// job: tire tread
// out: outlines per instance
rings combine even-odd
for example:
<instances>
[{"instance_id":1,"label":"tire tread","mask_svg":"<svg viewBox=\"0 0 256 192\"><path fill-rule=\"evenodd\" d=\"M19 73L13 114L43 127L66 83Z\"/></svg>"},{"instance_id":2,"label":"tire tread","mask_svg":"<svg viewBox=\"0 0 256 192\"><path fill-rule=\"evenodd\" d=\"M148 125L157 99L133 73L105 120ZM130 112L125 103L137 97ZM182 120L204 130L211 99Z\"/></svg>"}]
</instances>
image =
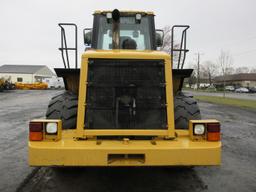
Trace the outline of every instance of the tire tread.
<instances>
[{"instance_id":1,"label":"tire tread","mask_svg":"<svg viewBox=\"0 0 256 192\"><path fill-rule=\"evenodd\" d=\"M61 119L62 121L62 128L65 129L72 129L76 128L77 112L78 102L77 95L71 92L67 91L66 91L63 93L53 97L49 103L48 108L46 114L46 118L49 119Z\"/></svg>"},{"instance_id":2,"label":"tire tread","mask_svg":"<svg viewBox=\"0 0 256 192\"><path fill-rule=\"evenodd\" d=\"M199 107L196 100L190 96L187 96L181 92L182 93L178 93L174 98L174 103L175 121L175 128L182 129L188 129L189 120L192 120L201 119L201 116Z\"/></svg>"}]
</instances>

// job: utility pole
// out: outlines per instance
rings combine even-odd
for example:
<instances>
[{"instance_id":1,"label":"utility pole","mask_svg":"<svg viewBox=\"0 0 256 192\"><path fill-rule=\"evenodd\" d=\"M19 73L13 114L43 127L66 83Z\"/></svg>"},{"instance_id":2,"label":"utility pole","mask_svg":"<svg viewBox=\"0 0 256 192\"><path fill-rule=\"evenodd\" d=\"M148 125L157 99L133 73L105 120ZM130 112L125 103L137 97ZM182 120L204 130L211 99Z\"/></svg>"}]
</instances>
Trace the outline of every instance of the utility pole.
<instances>
[{"instance_id":1,"label":"utility pole","mask_svg":"<svg viewBox=\"0 0 256 192\"><path fill-rule=\"evenodd\" d=\"M201 55L205 54L203 53L197 52L199 53L195 53L197 56L197 75L196 82L197 88L196 89L198 90L200 86L200 59Z\"/></svg>"},{"instance_id":2,"label":"utility pole","mask_svg":"<svg viewBox=\"0 0 256 192\"><path fill-rule=\"evenodd\" d=\"M196 52L197 58L197 91L199 89L200 85L200 56L204 54L199 52L197 54Z\"/></svg>"},{"instance_id":3,"label":"utility pole","mask_svg":"<svg viewBox=\"0 0 256 192\"><path fill-rule=\"evenodd\" d=\"M200 85L200 54L198 51L197 56L197 91L199 89Z\"/></svg>"}]
</instances>

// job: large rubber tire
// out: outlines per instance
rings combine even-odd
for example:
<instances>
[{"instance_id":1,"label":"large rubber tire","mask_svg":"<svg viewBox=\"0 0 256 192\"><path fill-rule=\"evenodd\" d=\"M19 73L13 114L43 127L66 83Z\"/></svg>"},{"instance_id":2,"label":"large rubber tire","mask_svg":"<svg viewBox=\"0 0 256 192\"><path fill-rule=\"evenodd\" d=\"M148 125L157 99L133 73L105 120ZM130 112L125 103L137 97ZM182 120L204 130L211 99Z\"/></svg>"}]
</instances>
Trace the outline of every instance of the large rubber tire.
<instances>
[{"instance_id":1,"label":"large rubber tire","mask_svg":"<svg viewBox=\"0 0 256 192\"><path fill-rule=\"evenodd\" d=\"M75 129L76 127L77 114L78 100L77 95L71 92L66 91L66 92L63 93L52 98L50 102L49 101L48 109L46 113L46 118L49 119L61 119L62 121L62 128L65 129Z\"/></svg>"},{"instance_id":2,"label":"large rubber tire","mask_svg":"<svg viewBox=\"0 0 256 192\"><path fill-rule=\"evenodd\" d=\"M175 123L175 128L178 129L188 129L189 125L189 120L196 120L201 119L201 116L199 107L196 100L192 97L184 94L181 92L176 95L174 99L174 103Z\"/></svg>"}]
</instances>

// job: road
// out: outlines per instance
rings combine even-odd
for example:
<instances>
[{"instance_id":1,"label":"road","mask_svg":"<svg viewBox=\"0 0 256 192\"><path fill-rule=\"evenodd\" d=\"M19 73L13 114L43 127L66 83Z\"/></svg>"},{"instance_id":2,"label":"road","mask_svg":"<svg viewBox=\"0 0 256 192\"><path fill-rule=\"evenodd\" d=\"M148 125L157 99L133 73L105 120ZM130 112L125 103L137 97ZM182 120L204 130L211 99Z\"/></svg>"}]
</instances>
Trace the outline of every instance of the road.
<instances>
[{"instance_id":1,"label":"road","mask_svg":"<svg viewBox=\"0 0 256 192\"><path fill-rule=\"evenodd\" d=\"M239 191L247 192L256 191L256 168L255 164L256 156L256 111L241 109L233 107L216 105L207 103L200 103L201 111L203 118L215 118L220 120L222 124L223 154L221 167L204 167L184 168L180 167L170 168L161 167L157 168L70 168L63 169L49 168L32 169L27 166L27 137L28 129L27 127L29 119L44 116L48 101L57 92L53 91L14 91L16 92L0 94L0 156L0 168L1 174L0 187L0 191L15 191L18 187L18 191L64 191L112 191L130 191L152 192L155 191L190 191L230 191L234 192Z\"/></svg>"},{"instance_id":2,"label":"road","mask_svg":"<svg viewBox=\"0 0 256 192\"><path fill-rule=\"evenodd\" d=\"M230 92L226 92L225 95L226 97L239 99L252 100L256 100L256 93L240 93ZM212 96L223 97L223 93L221 92L211 92L195 91L191 91L185 90L187 91L183 91L189 93L196 96L196 95L205 96Z\"/></svg>"}]
</instances>

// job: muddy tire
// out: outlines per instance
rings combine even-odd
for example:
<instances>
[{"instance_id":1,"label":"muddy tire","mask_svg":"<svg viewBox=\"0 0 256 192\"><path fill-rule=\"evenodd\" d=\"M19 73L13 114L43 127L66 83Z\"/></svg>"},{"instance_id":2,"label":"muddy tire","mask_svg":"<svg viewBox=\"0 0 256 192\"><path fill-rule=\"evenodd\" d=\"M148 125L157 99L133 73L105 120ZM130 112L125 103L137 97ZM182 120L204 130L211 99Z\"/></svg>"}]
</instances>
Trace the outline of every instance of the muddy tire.
<instances>
[{"instance_id":1,"label":"muddy tire","mask_svg":"<svg viewBox=\"0 0 256 192\"><path fill-rule=\"evenodd\" d=\"M66 92L63 93L52 98L50 102L49 103L48 108L46 114L46 118L49 119L61 119L62 121L62 128L65 129L75 129L76 127L77 114L78 100L77 95L71 92L66 91Z\"/></svg>"},{"instance_id":2,"label":"muddy tire","mask_svg":"<svg viewBox=\"0 0 256 192\"><path fill-rule=\"evenodd\" d=\"M188 126L189 120L196 120L201 119L201 116L199 107L196 100L192 97L184 94L182 93L180 93L176 95L174 99L174 104L175 122L175 128L178 129L188 129Z\"/></svg>"}]
</instances>

